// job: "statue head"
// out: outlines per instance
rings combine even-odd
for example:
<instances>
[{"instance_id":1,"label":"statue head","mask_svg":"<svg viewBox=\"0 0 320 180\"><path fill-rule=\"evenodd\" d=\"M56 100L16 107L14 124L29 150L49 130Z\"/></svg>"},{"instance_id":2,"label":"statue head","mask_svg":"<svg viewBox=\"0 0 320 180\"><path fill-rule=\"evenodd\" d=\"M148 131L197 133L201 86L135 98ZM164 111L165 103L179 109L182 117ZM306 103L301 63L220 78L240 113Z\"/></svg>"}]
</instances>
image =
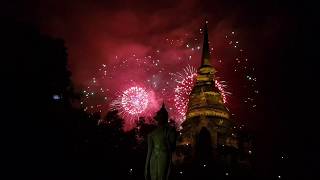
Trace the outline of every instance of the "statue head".
<instances>
[{"instance_id":1,"label":"statue head","mask_svg":"<svg viewBox=\"0 0 320 180\"><path fill-rule=\"evenodd\" d=\"M168 113L165 107L164 103L163 103L161 108L160 109L156 114L154 118L158 123L159 125L163 125L168 123Z\"/></svg>"}]
</instances>

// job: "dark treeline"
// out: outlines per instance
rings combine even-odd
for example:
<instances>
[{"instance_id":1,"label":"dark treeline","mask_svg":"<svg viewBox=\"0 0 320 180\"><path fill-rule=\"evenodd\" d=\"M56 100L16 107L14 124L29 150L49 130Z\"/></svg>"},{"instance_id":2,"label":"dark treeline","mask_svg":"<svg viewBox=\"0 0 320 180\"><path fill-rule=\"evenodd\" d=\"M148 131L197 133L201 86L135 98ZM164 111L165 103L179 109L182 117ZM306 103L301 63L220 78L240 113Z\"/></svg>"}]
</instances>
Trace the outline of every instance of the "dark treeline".
<instances>
[{"instance_id":1,"label":"dark treeline","mask_svg":"<svg viewBox=\"0 0 320 180\"><path fill-rule=\"evenodd\" d=\"M71 106L74 102L79 101L81 97L74 91L71 80L71 74L68 68L68 54L63 40L50 37L42 34L35 28L29 25L6 20L1 33L2 44L5 45L2 71L4 80L2 86L4 91L3 111L3 117L11 128L6 129L4 138L6 143L5 148L5 168L9 178L20 177L36 179L109 179L114 176L118 179L135 178L139 179L143 178L143 172L146 150L145 136L156 126L144 123L144 118L140 119L136 128L128 132L123 131L123 120L114 112L109 112L105 117L89 114L78 108ZM97 123L102 118L102 122L98 127Z\"/></svg>"}]
</instances>

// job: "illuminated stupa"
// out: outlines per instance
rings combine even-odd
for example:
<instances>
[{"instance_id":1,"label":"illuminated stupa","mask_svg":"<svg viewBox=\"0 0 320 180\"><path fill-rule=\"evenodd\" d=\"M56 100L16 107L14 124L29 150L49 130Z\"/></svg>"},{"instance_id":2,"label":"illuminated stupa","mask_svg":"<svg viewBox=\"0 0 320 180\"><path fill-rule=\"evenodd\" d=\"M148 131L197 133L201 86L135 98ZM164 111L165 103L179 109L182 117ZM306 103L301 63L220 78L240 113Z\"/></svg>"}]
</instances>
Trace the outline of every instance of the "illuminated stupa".
<instances>
[{"instance_id":1,"label":"illuminated stupa","mask_svg":"<svg viewBox=\"0 0 320 180\"><path fill-rule=\"evenodd\" d=\"M213 148L215 148L220 145L225 146L237 146L235 141L236 137L235 133L233 131L233 123L232 123L229 110L225 107L221 93L218 89L215 84L215 75L216 71L214 67L210 64L210 54L208 38L208 32L207 25L206 22L203 30L204 38L202 53L201 64L198 70L196 82L190 94L189 99L188 107L186 115L186 120L182 123L182 127L180 140L179 145L185 145L193 147L199 141L200 133L205 131L210 133L211 144Z\"/></svg>"}]
</instances>

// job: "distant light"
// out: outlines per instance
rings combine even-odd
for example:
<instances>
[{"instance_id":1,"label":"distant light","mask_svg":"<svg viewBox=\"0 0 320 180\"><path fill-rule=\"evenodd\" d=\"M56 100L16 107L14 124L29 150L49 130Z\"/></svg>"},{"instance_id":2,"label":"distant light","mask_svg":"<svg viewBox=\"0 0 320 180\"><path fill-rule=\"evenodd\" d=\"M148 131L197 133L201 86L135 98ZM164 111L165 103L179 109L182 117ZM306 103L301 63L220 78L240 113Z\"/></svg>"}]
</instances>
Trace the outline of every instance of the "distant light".
<instances>
[{"instance_id":1,"label":"distant light","mask_svg":"<svg viewBox=\"0 0 320 180\"><path fill-rule=\"evenodd\" d=\"M252 154L252 151L250 150L247 152L250 154Z\"/></svg>"},{"instance_id":2,"label":"distant light","mask_svg":"<svg viewBox=\"0 0 320 180\"><path fill-rule=\"evenodd\" d=\"M181 171L178 173L183 174L183 171Z\"/></svg>"},{"instance_id":3,"label":"distant light","mask_svg":"<svg viewBox=\"0 0 320 180\"><path fill-rule=\"evenodd\" d=\"M54 95L51 97L55 100L60 100L62 98L60 96L55 94L56 95Z\"/></svg>"},{"instance_id":4,"label":"distant light","mask_svg":"<svg viewBox=\"0 0 320 180\"><path fill-rule=\"evenodd\" d=\"M204 164L203 167L206 167L206 164Z\"/></svg>"},{"instance_id":5,"label":"distant light","mask_svg":"<svg viewBox=\"0 0 320 180\"><path fill-rule=\"evenodd\" d=\"M228 172L224 174L227 176L230 174Z\"/></svg>"},{"instance_id":6,"label":"distant light","mask_svg":"<svg viewBox=\"0 0 320 180\"><path fill-rule=\"evenodd\" d=\"M129 173L132 173L133 171L133 169L131 167L129 170Z\"/></svg>"},{"instance_id":7,"label":"distant light","mask_svg":"<svg viewBox=\"0 0 320 180\"><path fill-rule=\"evenodd\" d=\"M278 179L281 179L281 176L279 174Z\"/></svg>"}]
</instances>

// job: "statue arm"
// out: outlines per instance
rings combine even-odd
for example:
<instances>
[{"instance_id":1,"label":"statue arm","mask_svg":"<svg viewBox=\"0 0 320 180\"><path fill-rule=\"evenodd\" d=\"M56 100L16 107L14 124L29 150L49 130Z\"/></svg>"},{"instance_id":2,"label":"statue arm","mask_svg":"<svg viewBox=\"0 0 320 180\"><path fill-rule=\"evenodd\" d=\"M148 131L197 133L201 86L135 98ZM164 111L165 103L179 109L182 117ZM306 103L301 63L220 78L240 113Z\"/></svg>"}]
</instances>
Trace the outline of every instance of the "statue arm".
<instances>
[{"instance_id":1,"label":"statue arm","mask_svg":"<svg viewBox=\"0 0 320 180\"><path fill-rule=\"evenodd\" d=\"M149 178L150 170L149 165L150 167L150 158L151 156L153 143L152 142L151 135L148 135L148 149L146 161L145 166L145 179L148 180Z\"/></svg>"}]
</instances>

